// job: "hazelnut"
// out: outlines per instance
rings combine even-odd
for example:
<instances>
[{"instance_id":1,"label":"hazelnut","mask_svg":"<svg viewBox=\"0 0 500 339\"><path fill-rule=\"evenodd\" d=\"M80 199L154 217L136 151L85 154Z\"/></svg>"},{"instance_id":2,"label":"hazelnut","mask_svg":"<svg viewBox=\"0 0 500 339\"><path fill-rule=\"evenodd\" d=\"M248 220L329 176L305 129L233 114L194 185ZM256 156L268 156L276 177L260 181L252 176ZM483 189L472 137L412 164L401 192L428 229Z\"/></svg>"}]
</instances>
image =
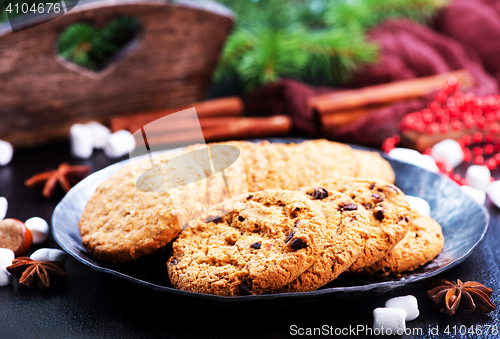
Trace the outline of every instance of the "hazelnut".
<instances>
[{"instance_id":1,"label":"hazelnut","mask_svg":"<svg viewBox=\"0 0 500 339\"><path fill-rule=\"evenodd\" d=\"M0 248L7 248L12 250L16 256L22 256L26 254L29 250L32 244L32 234L30 230L26 227L24 223L16 219L5 219L0 221Z\"/></svg>"}]
</instances>

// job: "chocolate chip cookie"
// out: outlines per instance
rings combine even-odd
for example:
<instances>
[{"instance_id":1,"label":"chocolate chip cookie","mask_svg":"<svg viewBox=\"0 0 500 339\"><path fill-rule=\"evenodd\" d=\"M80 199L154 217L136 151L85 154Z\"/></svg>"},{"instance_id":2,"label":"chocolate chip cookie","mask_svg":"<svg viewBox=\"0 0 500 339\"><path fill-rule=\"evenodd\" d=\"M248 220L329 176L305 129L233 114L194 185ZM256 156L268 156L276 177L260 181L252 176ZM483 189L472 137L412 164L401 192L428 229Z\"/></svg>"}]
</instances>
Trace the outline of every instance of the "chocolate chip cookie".
<instances>
[{"instance_id":1,"label":"chocolate chip cookie","mask_svg":"<svg viewBox=\"0 0 500 339\"><path fill-rule=\"evenodd\" d=\"M227 296L270 293L291 282L312 265L324 248L326 240L325 235L326 222L322 211L304 195L293 191L271 189L237 197L215 206L206 217L190 223L188 228L184 229L172 245L172 253L167 263L170 280L176 288L187 291Z\"/></svg>"},{"instance_id":2,"label":"chocolate chip cookie","mask_svg":"<svg viewBox=\"0 0 500 339\"><path fill-rule=\"evenodd\" d=\"M390 274L397 275L408 271L412 271L432 260L440 253L444 243L444 238L441 226L434 219L425 216L419 215L417 211L413 210L408 233L386 256L372 265L364 269L363 272L369 275L386 276Z\"/></svg>"},{"instance_id":3,"label":"chocolate chip cookie","mask_svg":"<svg viewBox=\"0 0 500 339\"><path fill-rule=\"evenodd\" d=\"M322 185L324 187L341 192L347 195L356 202L362 205L369 212L370 226L368 229L368 238L362 254L358 258L349 269L350 272L357 272L383 258L396 244L402 240L408 231L410 218L411 214L411 210L404 194L399 188L392 184L374 181L340 180L327 182Z\"/></svg>"},{"instance_id":4,"label":"chocolate chip cookie","mask_svg":"<svg viewBox=\"0 0 500 339\"><path fill-rule=\"evenodd\" d=\"M341 193L320 187L299 190L320 207L324 214L327 222L326 235L327 242L325 248L313 265L292 282L279 290L281 292L293 292L312 291L317 289L336 278L350 267L362 253L369 235L370 225L368 213L363 206L357 203L348 196Z\"/></svg>"}]
</instances>

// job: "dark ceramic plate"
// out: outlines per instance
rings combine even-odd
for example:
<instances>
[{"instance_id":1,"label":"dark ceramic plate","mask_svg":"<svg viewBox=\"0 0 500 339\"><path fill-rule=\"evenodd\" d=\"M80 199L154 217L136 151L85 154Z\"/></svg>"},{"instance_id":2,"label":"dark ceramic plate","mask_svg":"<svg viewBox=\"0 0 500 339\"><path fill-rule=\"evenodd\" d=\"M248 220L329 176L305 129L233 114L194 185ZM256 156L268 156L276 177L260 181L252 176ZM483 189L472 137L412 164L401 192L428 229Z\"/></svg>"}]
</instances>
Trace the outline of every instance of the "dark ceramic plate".
<instances>
[{"instance_id":1,"label":"dark ceramic plate","mask_svg":"<svg viewBox=\"0 0 500 339\"><path fill-rule=\"evenodd\" d=\"M122 265L115 265L99 261L89 256L82 245L78 227L79 218L87 202L99 184L128 161L121 162L94 173L75 186L62 200L55 209L52 219L52 228L55 239L62 248L76 259L98 271L111 274L149 288L181 298L215 300L231 302L257 300L280 300L327 295L344 296L367 293L382 293L434 276L463 262L483 240L489 224L489 216L486 210L461 190L457 184L442 176L412 165L389 159L396 174L396 183L406 194L420 197L426 200L431 208L431 216L442 225L445 238L443 250L436 259L416 271L398 278L394 277L371 279L365 279L357 277L340 279L331 283L316 291L310 292L274 294L253 296L225 297L206 295L182 291L173 288L169 281L165 265L167 252L158 253L149 258ZM298 140L288 139L279 139L271 141L289 142Z\"/></svg>"}]
</instances>

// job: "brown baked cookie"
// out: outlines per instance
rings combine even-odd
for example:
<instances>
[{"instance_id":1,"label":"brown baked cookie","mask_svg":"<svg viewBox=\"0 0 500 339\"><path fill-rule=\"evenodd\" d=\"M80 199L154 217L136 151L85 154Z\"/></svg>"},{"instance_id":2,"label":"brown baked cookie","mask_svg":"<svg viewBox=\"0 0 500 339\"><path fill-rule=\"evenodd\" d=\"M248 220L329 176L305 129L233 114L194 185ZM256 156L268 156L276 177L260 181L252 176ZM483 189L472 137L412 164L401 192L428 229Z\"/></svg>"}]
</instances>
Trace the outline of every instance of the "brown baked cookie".
<instances>
[{"instance_id":1,"label":"brown baked cookie","mask_svg":"<svg viewBox=\"0 0 500 339\"><path fill-rule=\"evenodd\" d=\"M241 156L235 163L230 164L227 158L223 152L218 152L210 143L211 152L211 156L214 166L219 166L219 168L226 168L223 173L218 174L210 180L208 190L209 194L222 190L224 193L220 202L238 195L261 190L265 188L262 184L265 180L268 167L266 157L259 152L259 144L249 142L237 141L231 141L229 142L219 143L214 145L228 145L237 147ZM230 192L227 192L226 184L229 184Z\"/></svg>"},{"instance_id":2,"label":"brown baked cookie","mask_svg":"<svg viewBox=\"0 0 500 339\"><path fill-rule=\"evenodd\" d=\"M305 154L296 151L296 145L292 143L291 144L263 142L258 145L257 152L266 158L268 167L266 173L265 181L261 182L257 187L261 189L282 189L295 190L299 188L303 178L309 179L309 167L307 163Z\"/></svg>"},{"instance_id":3,"label":"brown baked cookie","mask_svg":"<svg viewBox=\"0 0 500 339\"><path fill-rule=\"evenodd\" d=\"M227 141L229 142L212 143L207 145L203 144L198 144L189 146L185 149L190 152L202 149L209 147L210 153L206 153L209 157L202 153L196 160L203 169L207 177L207 200L210 205L214 205L234 196L263 189L268 167L267 162L267 158L258 151L259 144L243 141ZM226 145L234 147L217 147ZM223 174L220 170L224 169Z\"/></svg>"},{"instance_id":4,"label":"brown baked cookie","mask_svg":"<svg viewBox=\"0 0 500 339\"><path fill-rule=\"evenodd\" d=\"M296 144L262 143L259 152L263 153L267 159L269 168L267 174L265 188L298 189L304 187L320 186L321 183L339 179L346 180L354 178L359 179L380 180L394 183L395 175L389 163L376 152L356 150L347 145L322 139L317 140L309 140Z\"/></svg>"},{"instance_id":5,"label":"brown baked cookie","mask_svg":"<svg viewBox=\"0 0 500 339\"><path fill-rule=\"evenodd\" d=\"M325 246L325 219L318 207L301 193L284 190L265 190L245 196L241 196L224 202L214 207L208 217L190 223L190 227L183 230L172 245L172 253L167 263L168 271L171 283L178 289L193 292L229 296L269 293L291 282L312 265Z\"/></svg>"},{"instance_id":6,"label":"brown baked cookie","mask_svg":"<svg viewBox=\"0 0 500 339\"><path fill-rule=\"evenodd\" d=\"M242 155L246 175L240 174L243 170L234 170L238 167L235 163L225 174L229 182L233 181L235 187L240 188L237 179L246 177L248 192L254 192L264 189L277 188L295 190L304 187L316 186L323 182L336 179L365 178L373 180L384 179L394 183L394 173L389 163L376 152L354 150L347 145L322 139L317 140L308 140L297 144L271 143L265 141L258 143L235 141L211 144L209 145L232 145L238 147ZM224 183L219 175L209 179L209 185L216 188L212 190L208 190L210 194L216 197L211 201L217 201L218 192L222 189L222 195L225 196L225 190ZM224 163L225 153L212 155L213 163ZM205 170L207 174L211 173L210 162L200 164ZM206 145L193 145L187 149L196 149ZM241 188L236 191L241 192Z\"/></svg>"},{"instance_id":7,"label":"brown baked cookie","mask_svg":"<svg viewBox=\"0 0 500 339\"><path fill-rule=\"evenodd\" d=\"M316 140L308 140L295 145L295 153L301 154L306 158L301 162L296 163L307 168L307 177L302 176L302 180L299 187L312 186L318 186L320 183L336 179L353 179L356 175L357 167L357 161L353 154L353 149L347 145L322 139Z\"/></svg>"},{"instance_id":8,"label":"brown baked cookie","mask_svg":"<svg viewBox=\"0 0 500 339\"><path fill-rule=\"evenodd\" d=\"M363 206L357 203L346 195L332 190L319 187L300 190L321 208L325 215L327 223L326 236L327 242L325 248L313 265L292 282L279 290L281 292L293 292L312 291L317 289L336 278L350 267L356 260L363 251L366 241L369 236L370 225L368 213Z\"/></svg>"},{"instance_id":9,"label":"brown baked cookie","mask_svg":"<svg viewBox=\"0 0 500 339\"><path fill-rule=\"evenodd\" d=\"M278 188L294 190L304 187L309 187L316 186L320 183L328 180L352 178L355 176L357 163L353 156L351 146L329 141L323 139L321 140L309 140L297 144L293 143L288 144L278 143L261 143L258 152L263 154L267 159L268 168L265 185L260 187L271 188Z\"/></svg>"},{"instance_id":10,"label":"brown baked cookie","mask_svg":"<svg viewBox=\"0 0 500 339\"><path fill-rule=\"evenodd\" d=\"M398 242L402 240L408 231L411 212L409 205L403 192L393 184L371 181L346 181L338 180L323 184L324 187L344 193L361 205L369 212L370 226L368 230L369 238L368 238L363 252L349 269L350 272L357 272L383 258Z\"/></svg>"},{"instance_id":11,"label":"brown baked cookie","mask_svg":"<svg viewBox=\"0 0 500 339\"><path fill-rule=\"evenodd\" d=\"M245 168L243 161L243 155L241 151L243 142L235 142L233 143L217 143L202 146L208 151L204 154L210 157L200 157L196 159L202 166L207 176L207 200L210 205L214 205L232 197L241 194L248 193Z\"/></svg>"},{"instance_id":12,"label":"brown baked cookie","mask_svg":"<svg viewBox=\"0 0 500 339\"><path fill-rule=\"evenodd\" d=\"M356 164L356 171L355 176L357 180L363 180L384 181L390 183L395 183L395 174L389 162L383 158L380 154L376 152L353 149L352 154L355 160Z\"/></svg>"},{"instance_id":13,"label":"brown baked cookie","mask_svg":"<svg viewBox=\"0 0 500 339\"><path fill-rule=\"evenodd\" d=\"M122 263L146 256L167 245L180 231L179 220L188 220L201 214L206 209L206 183L202 169L195 163L188 160L184 161L176 168L176 161L172 162L169 171L170 175L169 184L173 187L180 185L165 192L164 180L157 180L163 178L162 170L160 166L150 177L143 181L143 189L148 188L149 192L142 191L136 187L136 179L151 168L150 160L146 159L123 167L101 183L85 207L79 222L79 227L83 245L90 254L98 259L115 263ZM174 156L170 155L166 157L158 156L154 158L156 165ZM195 178L200 180L187 185L183 185L183 180Z\"/></svg>"},{"instance_id":14,"label":"brown baked cookie","mask_svg":"<svg viewBox=\"0 0 500 339\"><path fill-rule=\"evenodd\" d=\"M245 167L248 188L249 192L256 192L266 188L265 183L270 166L267 158L261 150L266 145L270 143L266 141L263 141L259 143L246 142L237 146L242 150L243 160Z\"/></svg>"},{"instance_id":15,"label":"brown baked cookie","mask_svg":"<svg viewBox=\"0 0 500 339\"><path fill-rule=\"evenodd\" d=\"M413 210L409 231L403 240L398 243L386 256L372 265L364 269L363 272L369 275L384 276L391 274L397 275L407 271L412 271L432 260L440 253L444 243L444 238L441 227L434 219L425 216L419 215L417 211Z\"/></svg>"}]
</instances>

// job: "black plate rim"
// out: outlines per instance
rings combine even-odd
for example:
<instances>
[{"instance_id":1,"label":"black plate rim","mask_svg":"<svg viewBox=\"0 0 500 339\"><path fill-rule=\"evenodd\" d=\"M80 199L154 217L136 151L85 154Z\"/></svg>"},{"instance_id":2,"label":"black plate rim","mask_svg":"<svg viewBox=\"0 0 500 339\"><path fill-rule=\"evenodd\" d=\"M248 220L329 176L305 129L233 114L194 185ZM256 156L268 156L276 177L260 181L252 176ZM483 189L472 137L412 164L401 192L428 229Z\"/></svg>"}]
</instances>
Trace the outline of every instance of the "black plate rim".
<instances>
[{"instance_id":1,"label":"black plate rim","mask_svg":"<svg viewBox=\"0 0 500 339\"><path fill-rule=\"evenodd\" d=\"M134 283L157 291L164 292L183 297L216 301L233 302L237 303L242 301L288 299L292 298L313 297L344 293L363 292L379 290L387 287L391 290L406 286L413 283L431 278L460 264L468 258L478 247L484 240L489 228L490 222L490 217L486 208L471 198L470 199L471 203L476 204L480 209L484 218L484 227L479 239L469 250L460 257L445 265L435 270L428 272L424 275L408 276L397 281L386 281L373 283L364 285L333 287L325 288L313 291L296 293L291 292L274 294L253 295L241 296L221 296L205 294L179 290L172 287L158 285L147 281L136 278L109 268L96 265L82 258L71 250L57 235L56 226L59 223L57 217L63 207L63 202L70 199L73 195L78 193L78 188L82 186L94 176L100 176L105 171L105 177L130 162L129 158L93 173L84 179L70 190L57 205L52 215L52 233L56 241L62 249L78 261L87 266L99 272L107 273ZM393 159L389 159L386 155L377 150L356 145L350 145L356 148L373 151L377 151L389 161L416 167L416 166ZM269 139L272 143L272 140L278 140L282 142L295 142L297 139L291 139L283 138L281 139ZM165 151L160 151L157 153L172 152L178 150L176 149ZM440 176L441 175L427 171L433 175Z\"/></svg>"}]
</instances>

